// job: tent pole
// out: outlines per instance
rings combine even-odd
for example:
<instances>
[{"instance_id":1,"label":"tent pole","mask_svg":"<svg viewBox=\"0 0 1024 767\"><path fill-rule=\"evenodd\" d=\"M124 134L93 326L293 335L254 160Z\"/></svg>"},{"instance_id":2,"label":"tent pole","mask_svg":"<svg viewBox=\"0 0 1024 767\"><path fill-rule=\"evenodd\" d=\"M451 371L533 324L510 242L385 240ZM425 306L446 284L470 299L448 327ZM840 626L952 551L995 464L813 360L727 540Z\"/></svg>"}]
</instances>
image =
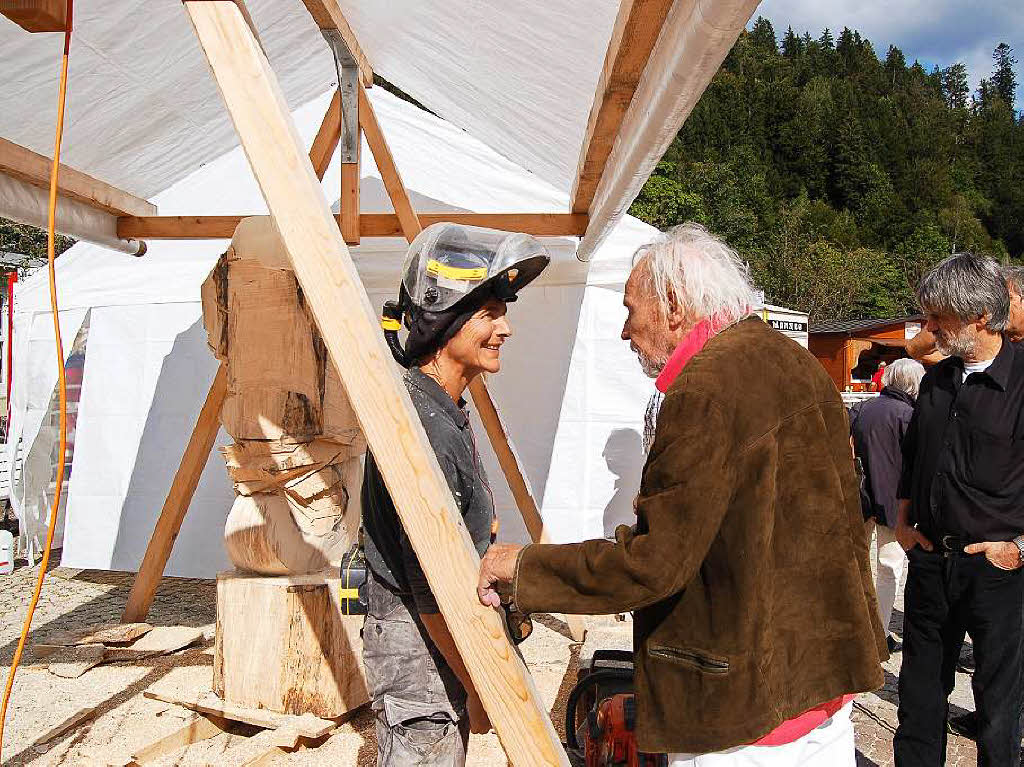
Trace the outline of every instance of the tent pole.
<instances>
[{"instance_id":1,"label":"tent pole","mask_svg":"<svg viewBox=\"0 0 1024 767\"><path fill-rule=\"evenodd\" d=\"M217 371L190 438L149 542L142 563L133 583L121 621L128 623L145 621L174 544L220 429L220 413L227 393L228 379L226 367L222 364Z\"/></svg>"},{"instance_id":2,"label":"tent pole","mask_svg":"<svg viewBox=\"0 0 1024 767\"><path fill-rule=\"evenodd\" d=\"M391 360L374 313L289 114L287 104L267 60L239 11L239 3L228 0L186 0L185 6L307 302L396 505L407 534L509 760L514 765L569 765L567 758L526 666L508 641L500 614L479 604L476 593L479 560L408 395Z\"/></svg>"},{"instance_id":3,"label":"tent pole","mask_svg":"<svg viewBox=\"0 0 1024 767\"><path fill-rule=\"evenodd\" d=\"M527 529L534 543L550 542L543 528L543 522L517 455L484 380L483 376L478 376L470 383L469 390L477 411ZM377 120L371 103L364 90L360 90L360 108L359 117L364 133L393 206L402 226L403 234L410 243L422 228L414 210L389 146ZM567 615L566 620L572 639L581 643L585 639L586 627L580 616Z\"/></svg>"}]
</instances>

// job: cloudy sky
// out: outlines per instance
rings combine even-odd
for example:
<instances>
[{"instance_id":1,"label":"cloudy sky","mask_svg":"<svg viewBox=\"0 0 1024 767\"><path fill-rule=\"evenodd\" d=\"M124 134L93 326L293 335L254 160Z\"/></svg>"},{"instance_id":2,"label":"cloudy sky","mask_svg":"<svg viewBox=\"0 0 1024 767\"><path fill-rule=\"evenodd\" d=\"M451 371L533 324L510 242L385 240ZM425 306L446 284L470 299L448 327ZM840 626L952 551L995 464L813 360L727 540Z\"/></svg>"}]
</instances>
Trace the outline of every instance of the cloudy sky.
<instances>
[{"instance_id":1,"label":"cloudy sky","mask_svg":"<svg viewBox=\"0 0 1024 767\"><path fill-rule=\"evenodd\" d=\"M967 63L974 88L980 78L990 76L993 64L992 51L1001 41L1010 44L1018 61L1017 110L1024 110L1024 40L1024 7L1021 0L829 0L764 0L753 16L763 15L771 21L780 39L790 24L798 34L808 30L816 38L826 26L837 36L844 26L858 30L872 42L878 55L883 58L890 44L901 47L909 63L916 58L929 70L936 64L943 68L956 61Z\"/></svg>"}]
</instances>

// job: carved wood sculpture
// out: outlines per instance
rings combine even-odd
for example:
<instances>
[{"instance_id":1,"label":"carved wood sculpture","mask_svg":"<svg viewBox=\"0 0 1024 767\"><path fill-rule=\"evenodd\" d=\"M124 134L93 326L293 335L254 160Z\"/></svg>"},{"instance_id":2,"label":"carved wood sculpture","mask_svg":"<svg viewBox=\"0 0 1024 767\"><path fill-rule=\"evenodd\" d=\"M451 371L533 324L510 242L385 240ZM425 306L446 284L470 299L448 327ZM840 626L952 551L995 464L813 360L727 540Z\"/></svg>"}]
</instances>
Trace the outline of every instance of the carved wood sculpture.
<instances>
[{"instance_id":1,"label":"carved wood sculpture","mask_svg":"<svg viewBox=\"0 0 1024 767\"><path fill-rule=\"evenodd\" d=\"M227 366L228 390L221 416L223 426L236 442L222 450L237 496L226 521L224 539L230 559L239 569L264 575L304 574L320 571L337 562L354 541L359 522L358 493L365 442L334 366L329 364L323 340L309 314L283 246L268 217L253 217L242 220L228 249L202 287L203 316L212 350Z\"/></svg>"}]
</instances>

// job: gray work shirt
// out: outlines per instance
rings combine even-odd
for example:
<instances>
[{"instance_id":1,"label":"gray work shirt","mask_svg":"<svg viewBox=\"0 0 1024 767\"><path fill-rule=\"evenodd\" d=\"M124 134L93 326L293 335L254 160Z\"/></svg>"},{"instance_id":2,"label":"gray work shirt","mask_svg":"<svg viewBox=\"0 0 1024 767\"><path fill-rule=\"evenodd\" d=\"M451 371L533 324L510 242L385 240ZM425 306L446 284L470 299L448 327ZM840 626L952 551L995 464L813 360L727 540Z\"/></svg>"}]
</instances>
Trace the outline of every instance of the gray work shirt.
<instances>
[{"instance_id":1,"label":"gray work shirt","mask_svg":"<svg viewBox=\"0 0 1024 767\"><path fill-rule=\"evenodd\" d=\"M476 446L464 399L456 404L437 382L414 367L405 374L405 383L430 443L478 553L482 556L489 546L494 512L492 496ZM418 613L437 614L439 610L405 532L372 454L368 450L361 499L365 554L368 565L378 580L393 588L398 594L411 596Z\"/></svg>"}]
</instances>

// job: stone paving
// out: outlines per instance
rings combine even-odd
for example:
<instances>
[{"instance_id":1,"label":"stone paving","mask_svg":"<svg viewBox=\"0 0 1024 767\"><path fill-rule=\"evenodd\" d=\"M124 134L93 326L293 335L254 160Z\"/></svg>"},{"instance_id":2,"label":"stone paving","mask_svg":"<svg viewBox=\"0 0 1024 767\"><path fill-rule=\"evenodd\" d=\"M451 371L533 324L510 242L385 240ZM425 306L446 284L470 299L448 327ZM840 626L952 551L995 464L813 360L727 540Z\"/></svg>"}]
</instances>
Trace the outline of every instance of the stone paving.
<instances>
[{"instance_id":1,"label":"stone paving","mask_svg":"<svg viewBox=\"0 0 1024 767\"><path fill-rule=\"evenodd\" d=\"M124 606L133 574L96 571L77 571L54 565L48 575L34 621L30 644L43 641L47 635L85 625L117 621ZM898 652L886 665L886 686L877 692L860 696L855 704L854 717L859 765L892 765L892 735L896 725L896 688L900 659ZM160 625L205 625L215 621L215 584L210 580L167 578L161 584L149 620ZM0 670L6 676L38 571L22 565L12 576L0 577ZM947 764L957 767L977 764L976 746L971 740L950 734ZM954 713L973 709L969 675L958 673L951 709ZM898 600L892 628L899 633L902 622L902 594ZM4 748L5 759L15 752ZM141 690L132 688L131 695L141 695ZM76 681L86 682L88 676Z\"/></svg>"}]
</instances>

